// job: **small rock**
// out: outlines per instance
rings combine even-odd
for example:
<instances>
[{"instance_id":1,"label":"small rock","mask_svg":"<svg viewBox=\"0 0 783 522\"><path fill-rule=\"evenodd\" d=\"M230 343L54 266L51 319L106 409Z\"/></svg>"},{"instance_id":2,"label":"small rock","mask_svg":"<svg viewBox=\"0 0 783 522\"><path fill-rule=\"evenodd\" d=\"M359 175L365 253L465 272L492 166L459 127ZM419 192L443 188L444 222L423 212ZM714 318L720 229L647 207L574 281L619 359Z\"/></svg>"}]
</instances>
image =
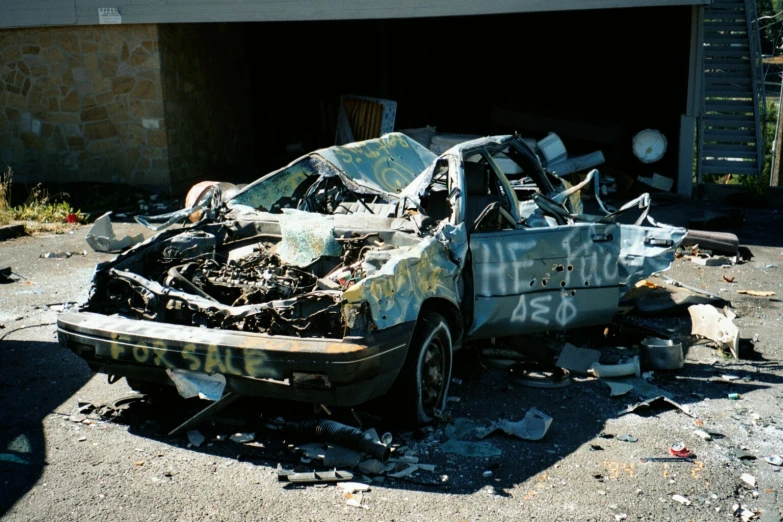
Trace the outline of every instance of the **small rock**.
<instances>
[{"instance_id":1,"label":"small rock","mask_svg":"<svg viewBox=\"0 0 783 522\"><path fill-rule=\"evenodd\" d=\"M692 433L706 441L708 441L712 439L711 435L705 431L701 430L696 430Z\"/></svg>"},{"instance_id":2,"label":"small rock","mask_svg":"<svg viewBox=\"0 0 783 522\"><path fill-rule=\"evenodd\" d=\"M78 442L83 442L87 440L87 437L86 436L82 436L77 439Z\"/></svg>"},{"instance_id":3,"label":"small rock","mask_svg":"<svg viewBox=\"0 0 783 522\"><path fill-rule=\"evenodd\" d=\"M187 432L187 436L189 441L193 446L198 447L205 441L205 437L201 434L199 430L191 430Z\"/></svg>"},{"instance_id":4,"label":"small rock","mask_svg":"<svg viewBox=\"0 0 783 522\"><path fill-rule=\"evenodd\" d=\"M386 465L378 459L371 459L363 461L359 465L359 470L363 473L370 475L379 475L383 473L386 469Z\"/></svg>"},{"instance_id":5,"label":"small rock","mask_svg":"<svg viewBox=\"0 0 783 522\"><path fill-rule=\"evenodd\" d=\"M493 476L493 472L489 470L485 471L484 471L482 475L486 478L489 478Z\"/></svg>"},{"instance_id":6,"label":"small rock","mask_svg":"<svg viewBox=\"0 0 783 522\"><path fill-rule=\"evenodd\" d=\"M740 477L741 480L745 483L752 487L755 487L756 483L756 481L755 477L747 473L743 473Z\"/></svg>"},{"instance_id":7,"label":"small rock","mask_svg":"<svg viewBox=\"0 0 783 522\"><path fill-rule=\"evenodd\" d=\"M255 437L255 433L245 433L239 432L231 435L230 438L231 441L239 443L245 443L253 441Z\"/></svg>"},{"instance_id":8,"label":"small rock","mask_svg":"<svg viewBox=\"0 0 783 522\"><path fill-rule=\"evenodd\" d=\"M684 505L689 506L691 503L691 501L685 497L677 494L676 494L672 496L672 500L676 501Z\"/></svg>"}]
</instances>

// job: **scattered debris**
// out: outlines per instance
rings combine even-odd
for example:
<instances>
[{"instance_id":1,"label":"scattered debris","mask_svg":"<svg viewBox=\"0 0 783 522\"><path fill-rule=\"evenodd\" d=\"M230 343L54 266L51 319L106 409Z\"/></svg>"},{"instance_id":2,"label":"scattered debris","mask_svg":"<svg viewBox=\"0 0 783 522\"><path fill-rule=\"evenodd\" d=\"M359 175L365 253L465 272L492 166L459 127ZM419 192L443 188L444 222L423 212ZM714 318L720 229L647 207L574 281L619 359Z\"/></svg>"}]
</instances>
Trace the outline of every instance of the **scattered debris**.
<instances>
[{"instance_id":1,"label":"scattered debris","mask_svg":"<svg viewBox=\"0 0 783 522\"><path fill-rule=\"evenodd\" d=\"M672 496L672 500L673 500L687 506L691 506L691 501L685 497L678 494L676 494Z\"/></svg>"},{"instance_id":2,"label":"scattered debris","mask_svg":"<svg viewBox=\"0 0 783 522\"><path fill-rule=\"evenodd\" d=\"M80 402L77 404L79 413L84 414L89 414L93 413L104 419L111 419L119 415L133 403L145 400L145 395L138 393L131 393L114 400L101 403Z\"/></svg>"},{"instance_id":3,"label":"scattered debris","mask_svg":"<svg viewBox=\"0 0 783 522\"><path fill-rule=\"evenodd\" d=\"M493 476L493 472L491 470L487 470L482 473L482 476L485 478L489 478Z\"/></svg>"},{"instance_id":4,"label":"scattered debris","mask_svg":"<svg viewBox=\"0 0 783 522\"><path fill-rule=\"evenodd\" d=\"M695 255L688 255L684 256L686 260L702 266L712 267L717 266L731 266L736 263L736 259L723 256L714 256L704 253L699 253Z\"/></svg>"},{"instance_id":5,"label":"scattered debris","mask_svg":"<svg viewBox=\"0 0 783 522\"><path fill-rule=\"evenodd\" d=\"M737 293L747 295L759 297L769 297L774 296L777 294L772 291L767 291L745 290L737 290Z\"/></svg>"},{"instance_id":6,"label":"scattered debris","mask_svg":"<svg viewBox=\"0 0 783 522\"><path fill-rule=\"evenodd\" d=\"M343 495L346 500L346 505L365 509L369 509L369 506L364 502L364 498L361 492L355 494L346 492Z\"/></svg>"},{"instance_id":7,"label":"scattered debris","mask_svg":"<svg viewBox=\"0 0 783 522\"><path fill-rule=\"evenodd\" d=\"M661 462L665 463L680 462L688 462L692 463L694 461L692 457L640 457L640 462L644 463L651 462Z\"/></svg>"},{"instance_id":8,"label":"scattered debris","mask_svg":"<svg viewBox=\"0 0 783 522\"><path fill-rule=\"evenodd\" d=\"M418 464L412 464L398 472L392 473L387 474L388 477L395 478L402 478L407 477L411 475L419 469Z\"/></svg>"},{"instance_id":9,"label":"scattered debris","mask_svg":"<svg viewBox=\"0 0 783 522\"><path fill-rule=\"evenodd\" d=\"M770 455L772 456L767 456L763 458L764 461L774 466L783 466L783 456L775 455Z\"/></svg>"},{"instance_id":10,"label":"scattered debris","mask_svg":"<svg viewBox=\"0 0 783 522\"><path fill-rule=\"evenodd\" d=\"M224 375L219 373L211 374L178 369L166 369L166 373L174 383L180 395L184 398L198 397L205 400L216 401L220 399L226 386L226 380Z\"/></svg>"},{"instance_id":11,"label":"scattered debris","mask_svg":"<svg viewBox=\"0 0 783 522\"><path fill-rule=\"evenodd\" d=\"M79 255L86 256L88 252L85 250L81 252L72 252L68 251L64 252L48 252L40 255L39 258L52 259L62 259L69 258L75 255Z\"/></svg>"},{"instance_id":12,"label":"scattered debris","mask_svg":"<svg viewBox=\"0 0 783 522\"><path fill-rule=\"evenodd\" d=\"M631 413L640 414L653 411L653 410L677 408L688 416L695 417L688 409L669 398L664 396L659 396L654 398L649 399L628 407L626 411L622 414Z\"/></svg>"},{"instance_id":13,"label":"scattered debris","mask_svg":"<svg viewBox=\"0 0 783 522\"><path fill-rule=\"evenodd\" d=\"M739 379L739 377L734 375L725 374L718 377L715 377L711 378L711 382L718 382L731 383Z\"/></svg>"},{"instance_id":14,"label":"scattered debris","mask_svg":"<svg viewBox=\"0 0 783 522\"><path fill-rule=\"evenodd\" d=\"M730 283L734 283L735 281L735 277L731 277L724 275L722 277L725 282Z\"/></svg>"},{"instance_id":15,"label":"scattered debris","mask_svg":"<svg viewBox=\"0 0 783 522\"><path fill-rule=\"evenodd\" d=\"M513 364L507 369L506 378L510 381L523 386L542 388L558 388L567 386L572 384L568 370L556 366L546 365L536 362L528 361Z\"/></svg>"},{"instance_id":16,"label":"scattered debris","mask_svg":"<svg viewBox=\"0 0 783 522\"><path fill-rule=\"evenodd\" d=\"M534 408L531 408L522 420L517 422L512 422L502 419L493 423L489 426L485 428L480 428L476 430L476 435L479 439L483 439L498 430L502 430L507 434L521 439L530 440L540 440L544 437L552 422L553 418L545 414Z\"/></svg>"},{"instance_id":17,"label":"scattered debris","mask_svg":"<svg viewBox=\"0 0 783 522\"><path fill-rule=\"evenodd\" d=\"M684 444L680 443L672 444L669 449L669 453L679 458L685 458L694 457L693 452L690 451Z\"/></svg>"},{"instance_id":18,"label":"scattered debris","mask_svg":"<svg viewBox=\"0 0 783 522\"><path fill-rule=\"evenodd\" d=\"M370 475L379 475L387 471L391 465L384 464L384 463L377 459L370 459L359 463L359 470L363 473Z\"/></svg>"},{"instance_id":19,"label":"scattered debris","mask_svg":"<svg viewBox=\"0 0 783 522\"><path fill-rule=\"evenodd\" d=\"M245 443L252 442L255 438L255 433L248 433L238 432L233 434L229 437L231 441L238 443Z\"/></svg>"},{"instance_id":20,"label":"scattered debris","mask_svg":"<svg viewBox=\"0 0 783 522\"><path fill-rule=\"evenodd\" d=\"M617 440L625 442L635 443L639 440L635 437L629 434L625 434L617 437Z\"/></svg>"},{"instance_id":21,"label":"scattered debris","mask_svg":"<svg viewBox=\"0 0 783 522\"><path fill-rule=\"evenodd\" d=\"M712 440L712 436L708 433L706 431L700 430L694 430L693 434L701 438L706 441L708 441Z\"/></svg>"},{"instance_id":22,"label":"scattered debris","mask_svg":"<svg viewBox=\"0 0 783 522\"><path fill-rule=\"evenodd\" d=\"M624 383L607 380L602 380L602 382L608 386L610 390L610 397L614 397L621 396L626 394L634 388L632 385Z\"/></svg>"},{"instance_id":23,"label":"scattered debris","mask_svg":"<svg viewBox=\"0 0 783 522\"><path fill-rule=\"evenodd\" d=\"M641 370L638 356L634 356L631 361L626 363L613 365L603 365L596 362L591 365L589 371L591 373L596 377L601 378L610 377L620 377L632 375L639 377L641 376Z\"/></svg>"},{"instance_id":24,"label":"scattered debris","mask_svg":"<svg viewBox=\"0 0 783 522\"><path fill-rule=\"evenodd\" d=\"M97 218L87 235L86 240L88 244L94 251L101 252L114 252L123 250L143 241L144 237L141 233L134 236L126 236L118 240L114 234L110 218L112 211L107 213Z\"/></svg>"},{"instance_id":25,"label":"scattered debris","mask_svg":"<svg viewBox=\"0 0 783 522\"><path fill-rule=\"evenodd\" d=\"M735 359L739 359L739 328L732 322L737 316L727 308L719 310L710 305L693 305L688 308L692 323L691 335L699 335L707 338L719 344L720 347L727 346Z\"/></svg>"},{"instance_id":26,"label":"scattered debris","mask_svg":"<svg viewBox=\"0 0 783 522\"><path fill-rule=\"evenodd\" d=\"M756 478L753 476L747 473L743 473L740 477L740 478L743 482L751 487L755 487L756 485Z\"/></svg>"},{"instance_id":27,"label":"scattered debris","mask_svg":"<svg viewBox=\"0 0 783 522\"><path fill-rule=\"evenodd\" d=\"M370 486L366 484L362 483L354 482L340 482L336 486L346 493L357 493L366 492L370 490Z\"/></svg>"},{"instance_id":28,"label":"scattered debris","mask_svg":"<svg viewBox=\"0 0 783 522\"><path fill-rule=\"evenodd\" d=\"M654 370L670 370L681 369L684 365L684 357L681 343L675 343L671 340L648 337L642 341L642 352L646 368Z\"/></svg>"},{"instance_id":29,"label":"scattered debris","mask_svg":"<svg viewBox=\"0 0 783 522\"><path fill-rule=\"evenodd\" d=\"M351 481L353 478L353 474L347 471L337 471L339 470L316 472L302 473L286 472L278 469L278 482L305 483L321 483L336 482Z\"/></svg>"},{"instance_id":30,"label":"scattered debris","mask_svg":"<svg viewBox=\"0 0 783 522\"><path fill-rule=\"evenodd\" d=\"M205 442L205 438L199 430L191 430L187 432L187 436L190 443L195 447L199 447Z\"/></svg>"},{"instance_id":31,"label":"scattered debris","mask_svg":"<svg viewBox=\"0 0 783 522\"><path fill-rule=\"evenodd\" d=\"M281 431L290 436L307 439L315 439L330 443L363 453L385 462L389 459L391 452L390 448L381 441L373 428L365 431L334 421L325 419L309 420L297 422L287 422L282 419L278 418L266 424L268 429ZM391 442L391 438L384 434L383 440Z\"/></svg>"},{"instance_id":32,"label":"scattered debris","mask_svg":"<svg viewBox=\"0 0 783 522\"><path fill-rule=\"evenodd\" d=\"M600 360L601 352L597 350L591 349L579 348L569 343L566 343L557 360L555 365L577 375L587 375L592 365Z\"/></svg>"}]
</instances>

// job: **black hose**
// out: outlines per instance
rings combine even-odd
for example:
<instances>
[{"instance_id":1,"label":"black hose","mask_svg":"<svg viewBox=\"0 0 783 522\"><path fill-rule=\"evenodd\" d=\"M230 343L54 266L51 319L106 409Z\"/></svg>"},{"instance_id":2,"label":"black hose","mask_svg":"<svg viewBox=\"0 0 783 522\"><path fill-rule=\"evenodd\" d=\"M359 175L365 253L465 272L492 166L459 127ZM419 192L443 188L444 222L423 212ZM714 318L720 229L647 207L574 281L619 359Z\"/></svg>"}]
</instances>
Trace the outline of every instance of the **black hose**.
<instances>
[{"instance_id":1,"label":"black hose","mask_svg":"<svg viewBox=\"0 0 783 522\"><path fill-rule=\"evenodd\" d=\"M284 432L291 436L308 437L313 437L319 440L336 444L365 453L383 462L388 461L391 452L389 447L376 440L367 433L355 428L335 421L321 419L296 422L285 422L283 426Z\"/></svg>"},{"instance_id":2,"label":"black hose","mask_svg":"<svg viewBox=\"0 0 783 522\"><path fill-rule=\"evenodd\" d=\"M177 267L171 267L168 272L169 277L177 281L185 287L185 289L190 291L206 299L217 302L217 300L199 288L187 279L178 271Z\"/></svg>"}]
</instances>

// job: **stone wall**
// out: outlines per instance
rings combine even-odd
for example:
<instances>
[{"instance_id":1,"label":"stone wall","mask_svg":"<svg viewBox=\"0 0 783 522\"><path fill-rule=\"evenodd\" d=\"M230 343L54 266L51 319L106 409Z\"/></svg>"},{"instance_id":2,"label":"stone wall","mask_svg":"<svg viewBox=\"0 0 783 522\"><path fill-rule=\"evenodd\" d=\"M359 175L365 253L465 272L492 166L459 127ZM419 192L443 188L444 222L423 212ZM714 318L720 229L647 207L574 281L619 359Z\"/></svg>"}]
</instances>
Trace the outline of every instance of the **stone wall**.
<instances>
[{"instance_id":1,"label":"stone wall","mask_svg":"<svg viewBox=\"0 0 783 522\"><path fill-rule=\"evenodd\" d=\"M168 189L170 185L166 129L164 118L157 25L114 25L65 28L44 28L0 30L0 168L11 165L15 173L15 180L23 182L50 181L93 181L127 183Z\"/></svg>"},{"instance_id":2,"label":"stone wall","mask_svg":"<svg viewBox=\"0 0 783 522\"><path fill-rule=\"evenodd\" d=\"M262 67L263 57L246 51L245 37L247 32L245 24L163 24L158 26L161 57L161 69L169 150L172 189L178 192L184 191L199 180L234 180L238 170L248 168L252 163L254 154L252 102L274 103L274 100L258 100L252 89L247 69ZM268 81L291 81L270 75ZM256 93L264 91L264 85L255 85Z\"/></svg>"}]
</instances>

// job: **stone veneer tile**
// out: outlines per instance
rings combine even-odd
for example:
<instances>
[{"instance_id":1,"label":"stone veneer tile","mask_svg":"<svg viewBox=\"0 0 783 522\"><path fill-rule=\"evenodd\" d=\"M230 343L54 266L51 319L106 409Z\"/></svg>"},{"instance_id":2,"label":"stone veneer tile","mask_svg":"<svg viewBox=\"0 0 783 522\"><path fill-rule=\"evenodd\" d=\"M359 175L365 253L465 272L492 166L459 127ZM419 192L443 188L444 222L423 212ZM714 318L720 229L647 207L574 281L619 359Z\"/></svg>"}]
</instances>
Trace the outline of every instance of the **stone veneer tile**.
<instances>
[{"instance_id":1,"label":"stone veneer tile","mask_svg":"<svg viewBox=\"0 0 783 522\"><path fill-rule=\"evenodd\" d=\"M11 164L20 180L39 181L54 179L65 181L123 181L167 187L171 185L161 85L160 63L157 25L124 25L0 30L0 159ZM158 129L147 129L142 124L142 119L161 119Z\"/></svg>"}]
</instances>

